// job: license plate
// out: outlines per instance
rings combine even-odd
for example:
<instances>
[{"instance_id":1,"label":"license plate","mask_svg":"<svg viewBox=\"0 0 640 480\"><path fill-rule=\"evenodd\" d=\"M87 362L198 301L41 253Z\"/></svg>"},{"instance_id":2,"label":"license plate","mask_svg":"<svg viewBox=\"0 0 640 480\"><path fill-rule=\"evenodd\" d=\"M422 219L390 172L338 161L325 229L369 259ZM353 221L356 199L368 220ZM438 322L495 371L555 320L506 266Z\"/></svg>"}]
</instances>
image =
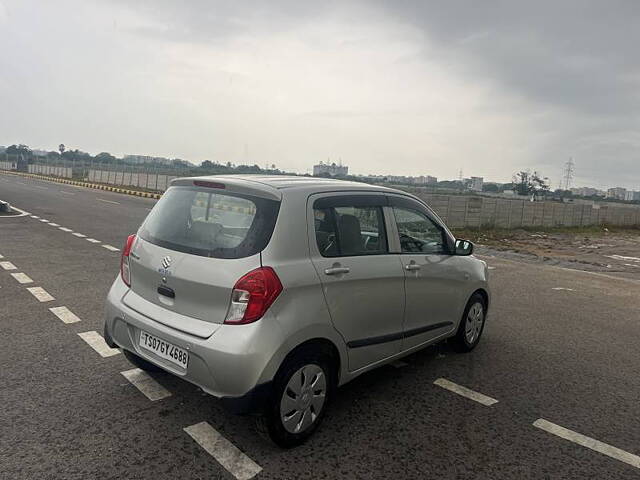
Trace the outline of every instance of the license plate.
<instances>
[{"instance_id":1,"label":"license plate","mask_svg":"<svg viewBox=\"0 0 640 480\"><path fill-rule=\"evenodd\" d=\"M188 352L185 350L148 333L141 330L139 338L139 345L143 348L150 351L163 358L183 368L187 369L188 359Z\"/></svg>"}]
</instances>

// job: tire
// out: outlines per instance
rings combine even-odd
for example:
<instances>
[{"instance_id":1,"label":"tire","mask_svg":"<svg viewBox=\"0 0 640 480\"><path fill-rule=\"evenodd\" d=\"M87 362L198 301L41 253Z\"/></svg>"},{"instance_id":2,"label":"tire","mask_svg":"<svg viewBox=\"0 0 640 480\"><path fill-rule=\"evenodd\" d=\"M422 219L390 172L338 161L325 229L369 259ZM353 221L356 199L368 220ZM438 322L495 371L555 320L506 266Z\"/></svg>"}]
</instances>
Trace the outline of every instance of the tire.
<instances>
[{"instance_id":1,"label":"tire","mask_svg":"<svg viewBox=\"0 0 640 480\"><path fill-rule=\"evenodd\" d=\"M484 329L486 317L486 303L484 297L479 293L475 293L469 300L466 306L457 332L453 339L453 348L459 352L469 352L475 348L479 342Z\"/></svg>"},{"instance_id":2,"label":"tire","mask_svg":"<svg viewBox=\"0 0 640 480\"><path fill-rule=\"evenodd\" d=\"M282 448L291 448L302 444L312 435L322 422L334 387L334 371L331 356L319 348L302 348L286 359L276 376L271 397L267 403L263 415L256 418L257 432L266 437ZM295 387L298 383L302 386L295 391ZM287 417L291 420L285 423Z\"/></svg>"},{"instance_id":3,"label":"tire","mask_svg":"<svg viewBox=\"0 0 640 480\"><path fill-rule=\"evenodd\" d=\"M145 371L150 372L159 372L163 371L161 368L143 359L137 355L127 350L123 349L121 350L129 362L135 366Z\"/></svg>"}]
</instances>

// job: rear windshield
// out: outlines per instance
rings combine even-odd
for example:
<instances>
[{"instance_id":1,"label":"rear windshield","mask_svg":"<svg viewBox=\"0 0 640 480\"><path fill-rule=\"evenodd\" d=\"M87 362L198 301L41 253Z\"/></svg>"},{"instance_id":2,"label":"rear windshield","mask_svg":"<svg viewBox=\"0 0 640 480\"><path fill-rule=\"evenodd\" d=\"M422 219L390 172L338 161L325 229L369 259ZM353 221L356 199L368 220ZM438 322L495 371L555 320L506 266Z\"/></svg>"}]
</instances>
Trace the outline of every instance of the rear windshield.
<instances>
[{"instance_id":1,"label":"rear windshield","mask_svg":"<svg viewBox=\"0 0 640 480\"><path fill-rule=\"evenodd\" d=\"M213 189L181 186L169 188L144 222L139 233L143 239L159 246L196 255L218 258L240 258L253 255L264 249L272 234L279 208L279 202L246 195L232 194Z\"/></svg>"}]
</instances>

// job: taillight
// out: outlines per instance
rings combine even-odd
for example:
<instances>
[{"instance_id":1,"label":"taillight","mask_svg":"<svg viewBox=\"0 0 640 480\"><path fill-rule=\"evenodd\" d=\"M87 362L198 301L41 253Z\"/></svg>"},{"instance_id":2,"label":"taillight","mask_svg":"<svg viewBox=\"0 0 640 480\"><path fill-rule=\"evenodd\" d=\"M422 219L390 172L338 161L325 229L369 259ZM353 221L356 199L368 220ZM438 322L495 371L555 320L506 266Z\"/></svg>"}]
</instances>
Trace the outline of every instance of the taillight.
<instances>
[{"instance_id":1,"label":"taillight","mask_svg":"<svg viewBox=\"0 0 640 480\"><path fill-rule=\"evenodd\" d=\"M239 279L234 286L232 293L231 304L225 322L227 324L245 324L253 322L261 318L272 304L281 292L283 288L281 283L275 271L270 267L260 267L248 273Z\"/></svg>"},{"instance_id":2,"label":"taillight","mask_svg":"<svg viewBox=\"0 0 640 480\"><path fill-rule=\"evenodd\" d=\"M136 234L132 235L129 235L124 246L121 258L121 265L120 267L121 277L125 284L130 287L131 286L130 269L130 254L131 250L136 238Z\"/></svg>"}]
</instances>

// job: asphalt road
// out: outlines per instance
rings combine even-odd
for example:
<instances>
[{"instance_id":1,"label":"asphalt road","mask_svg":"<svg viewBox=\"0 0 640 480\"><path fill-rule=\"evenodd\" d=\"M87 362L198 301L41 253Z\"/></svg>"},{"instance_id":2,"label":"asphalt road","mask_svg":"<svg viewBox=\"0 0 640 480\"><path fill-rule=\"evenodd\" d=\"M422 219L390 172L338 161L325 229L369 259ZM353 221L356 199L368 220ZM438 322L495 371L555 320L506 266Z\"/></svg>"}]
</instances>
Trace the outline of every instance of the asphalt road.
<instances>
[{"instance_id":1,"label":"asphalt road","mask_svg":"<svg viewBox=\"0 0 640 480\"><path fill-rule=\"evenodd\" d=\"M32 215L0 218L0 263L0 288L0 479L65 478L236 479L235 475L183 430L204 421L262 469L255 478L354 478L491 479L560 478L635 479L640 477L640 282L584 272L490 258L494 301L481 344L470 354L456 354L443 343L367 374L340 389L321 428L307 444L289 451L280 450L255 433L252 418L228 415L215 399L171 375L153 375L171 396L152 402L120 373L133 368L120 353L103 358L77 334L90 331L102 332L102 304L119 265L119 252L104 248L104 243L120 249L127 235L133 233L156 201L0 174L0 197ZM599 441L590 444L605 454L581 445L582 437L569 433L569 440L532 425L539 418ZM434 384L440 378L498 400L489 406ZM81 321L65 324L48 308L66 306ZM41 287L55 299L42 303L26 288ZM33 283L20 284L11 273L25 273Z\"/></svg>"}]
</instances>

